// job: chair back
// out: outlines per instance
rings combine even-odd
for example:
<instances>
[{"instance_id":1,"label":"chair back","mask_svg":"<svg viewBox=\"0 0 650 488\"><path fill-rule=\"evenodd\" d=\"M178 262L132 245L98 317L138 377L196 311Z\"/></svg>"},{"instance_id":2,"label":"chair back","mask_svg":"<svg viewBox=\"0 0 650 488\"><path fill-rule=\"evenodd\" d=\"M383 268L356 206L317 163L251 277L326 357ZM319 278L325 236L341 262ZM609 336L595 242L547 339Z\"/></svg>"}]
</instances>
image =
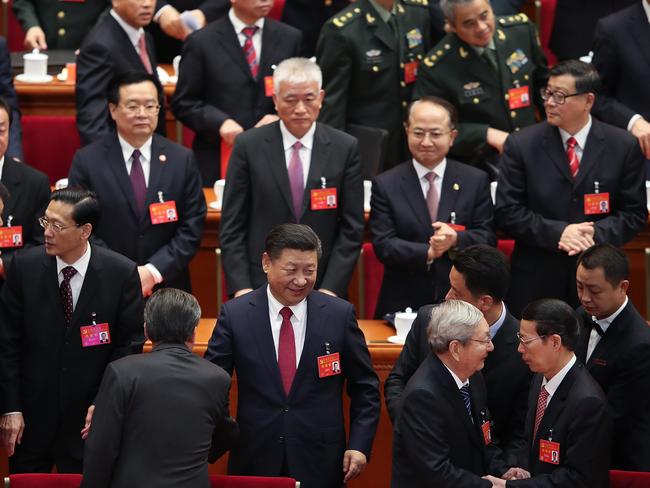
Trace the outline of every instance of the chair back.
<instances>
[{"instance_id":1,"label":"chair back","mask_svg":"<svg viewBox=\"0 0 650 488\"><path fill-rule=\"evenodd\" d=\"M210 475L211 488L299 488L300 484L294 478L280 477L269 477L247 476L215 475Z\"/></svg>"},{"instance_id":2,"label":"chair back","mask_svg":"<svg viewBox=\"0 0 650 488\"><path fill-rule=\"evenodd\" d=\"M356 138L358 142L361 166L361 170L363 179L370 180L379 173L383 167L388 143L388 131L380 128L369 127L355 124L349 124L346 132Z\"/></svg>"},{"instance_id":3,"label":"chair back","mask_svg":"<svg viewBox=\"0 0 650 488\"><path fill-rule=\"evenodd\" d=\"M11 475L5 479L5 488L77 488L81 485L82 474L43 473L33 474L29 474L15 474Z\"/></svg>"},{"instance_id":4,"label":"chair back","mask_svg":"<svg viewBox=\"0 0 650 488\"><path fill-rule=\"evenodd\" d=\"M609 470L610 478L610 488L646 488L650 487L650 473L646 472L637 472L614 470Z\"/></svg>"}]
</instances>

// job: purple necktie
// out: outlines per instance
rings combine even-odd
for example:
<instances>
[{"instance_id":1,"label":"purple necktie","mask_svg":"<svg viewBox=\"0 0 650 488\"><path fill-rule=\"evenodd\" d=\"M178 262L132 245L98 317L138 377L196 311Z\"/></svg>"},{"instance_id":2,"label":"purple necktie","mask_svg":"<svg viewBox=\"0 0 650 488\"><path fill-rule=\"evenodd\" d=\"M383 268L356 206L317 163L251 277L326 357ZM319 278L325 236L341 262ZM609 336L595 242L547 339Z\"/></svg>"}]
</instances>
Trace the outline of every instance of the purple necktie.
<instances>
[{"instance_id":1,"label":"purple necktie","mask_svg":"<svg viewBox=\"0 0 650 488\"><path fill-rule=\"evenodd\" d=\"M426 198L427 205L430 215L431 221L434 222L437 220L438 208L439 200L439 196L436 188L434 182L437 177L436 173L432 171L424 175L429 183L429 187Z\"/></svg>"},{"instance_id":2,"label":"purple necktie","mask_svg":"<svg viewBox=\"0 0 650 488\"><path fill-rule=\"evenodd\" d=\"M146 189L145 178L140 160L141 152L137 149L133 151L132 159L132 163L130 175L130 179L136 202L136 205L139 217L141 216L144 210L147 187Z\"/></svg>"},{"instance_id":3,"label":"purple necktie","mask_svg":"<svg viewBox=\"0 0 650 488\"><path fill-rule=\"evenodd\" d=\"M71 266L68 266L62 269L63 279L60 285L60 293L63 305L64 313L66 324L69 325L73 314L73 301L72 292L70 284L70 280L77 272L75 268Z\"/></svg>"},{"instance_id":4,"label":"purple necktie","mask_svg":"<svg viewBox=\"0 0 650 488\"><path fill-rule=\"evenodd\" d=\"M295 217L298 224L301 214L304 189L303 168L299 153L299 151L302 146L301 142L297 141L292 145L293 150L289 164L288 171Z\"/></svg>"}]
</instances>

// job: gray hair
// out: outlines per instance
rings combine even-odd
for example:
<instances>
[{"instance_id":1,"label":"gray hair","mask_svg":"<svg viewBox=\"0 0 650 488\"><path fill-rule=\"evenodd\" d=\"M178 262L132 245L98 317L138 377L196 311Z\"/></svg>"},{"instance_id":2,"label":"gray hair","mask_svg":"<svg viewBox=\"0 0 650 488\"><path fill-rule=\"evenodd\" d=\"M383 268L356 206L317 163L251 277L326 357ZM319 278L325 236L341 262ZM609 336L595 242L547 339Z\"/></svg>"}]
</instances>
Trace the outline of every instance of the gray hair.
<instances>
[{"instance_id":1,"label":"gray hair","mask_svg":"<svg viewBox=\"0 0 650 488\"><path fill-rule=\"evenodd\" d=\"M455 24L455 8L458 6L468 4L473 2L476 0L440 0L440 7L445 17L451 24ZM490 5L490 0L486 0L487 4Z\"/></svg>"},{"instance_id":2,"label":"gray hair","mask_svg":"<svg viewBox=\"0 0 650 488\"><path fill-rule=\"evenodd\" d=\"M198 324L201 316L201 309L195 297L188 293L174 288L164 288L155 292L147 301L144 311L144 320L146 324L148 338L153 342L183 343L191 339L194 330Z\"/></svg>"},{"instance_id":3,"label":"gray hair","mask_svg":"<svg viewBox=\"0 0 650 488\"><path fill-rule=\"evenodd\" d=\"M320 67L315 62L310 59L301 57L289 58L281 62L276 68L273 75L274 93L278 94L280 83L284 81L292 84L310 82L316 82L319 90L322 88L322 73Z\"/></svg>"},{"instance_id":4,"label":"gray hair","mask_svg":"<svg viewBox=\"0 0 650 488\"><path fill-rule=\"evenodd\" d=\"M467 343L472 336L479 323L484 317L480 310L474 306L462 300L448 300L432 308L427 333L428 343L434 353L442 353L447 352L450 341L457 340L464 344Z\"/></svg>"}]
</instances>

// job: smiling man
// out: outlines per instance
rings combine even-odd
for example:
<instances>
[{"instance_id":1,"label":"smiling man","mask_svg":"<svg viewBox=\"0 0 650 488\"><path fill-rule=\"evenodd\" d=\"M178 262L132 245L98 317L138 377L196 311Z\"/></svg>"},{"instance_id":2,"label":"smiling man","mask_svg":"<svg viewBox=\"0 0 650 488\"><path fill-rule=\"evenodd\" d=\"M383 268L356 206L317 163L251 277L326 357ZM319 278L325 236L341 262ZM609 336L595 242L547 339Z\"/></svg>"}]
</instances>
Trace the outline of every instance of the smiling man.
<instances>
[{"instance_id":1,"label":"smiling man","mask_svg":"<svg viewBox=\"0 0 650 488\"><path fill-rule=\"evenodd\" d=\"M506 302L516 317L526 304L536 299L550 297L561 299L575 307L578 303L575 284L575 265L578 254L596 243L609 243L618 247L633 239L646 223L647 214L642 155L634 137L627 132L596 120L590 114L599 86L598 72L591 65L573 60L557 64L551 71L547 87L542 90L548 120L511 135L506 143L502 159L496 199L495 216L498 228L516 240L511 266L512 271L510 293Z\"/></svg>"},{"instance_id":2,"label":"smiling man","mask_svg":"<svg viewBox=\"0 0 650 488\"><path fill-rule=\"evenodd\" d=\"M237 377L238 393L236 418L240 428L239 442L232 448L229 460L229 475L290 476L300 481L304 488L332 488L359 476L367 463L379 417L380 405L377 377L373 369L364 336L357 324L353 308L348 302L314 291L321 249L320 239L307 225L284 224L275 228L267 235L261 262L268 283L246 295L227 302L223 305L205 357ZM342 399L344 383L350 398L349 430L346 436Z\"/></svg>"},{"instance_id":3,"label":"smiling man","mask_svg":"<svg viewBox=\"0 0 650 488\"><path fill-rule=\"evenodd\" d=\"M363 235L363 189L356 138L316 121L323 101L322 76L319 66L306 58L291 58L280 63L274 73L274 101L279 121L246 132L237 137L229 165L222 209L220 236L228 293L237 296L259 287L267 280L258 259L262 254L265 235L277 225L289 222L308 224L322 240L322 256L319 265L321 271L315 285L318 289L340 296L346 296L349 281L357 262Z\"/></svg>"}]
</instances>

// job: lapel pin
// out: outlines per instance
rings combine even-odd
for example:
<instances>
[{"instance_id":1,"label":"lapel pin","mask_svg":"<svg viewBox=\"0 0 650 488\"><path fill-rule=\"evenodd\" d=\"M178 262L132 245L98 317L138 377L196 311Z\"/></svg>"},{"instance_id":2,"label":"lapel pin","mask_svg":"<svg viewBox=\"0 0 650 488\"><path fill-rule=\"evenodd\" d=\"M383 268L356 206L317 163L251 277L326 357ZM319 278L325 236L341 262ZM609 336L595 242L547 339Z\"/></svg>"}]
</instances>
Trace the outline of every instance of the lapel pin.
<instances>
[{"instance_id":1,"label":"lapel pin","mask_svg":"<svg viewBox=\"0 0 650 488\"><path fill-rule=\"evenodd\" d=\"M162 154L160 155L159 156L159 160L164 163L167 160L166 155Z\"/></svg>"},{"instance_id":2,"label":"lapel pin","mask_svg":"<svg viewBox=\"0 0 650 488\"><path fill-rule=\"evenodd\" d=\"M458 191L460 189L460 185L458 183L454 183L453 186L453 190Z\"/></svg>"}]
</instances>

